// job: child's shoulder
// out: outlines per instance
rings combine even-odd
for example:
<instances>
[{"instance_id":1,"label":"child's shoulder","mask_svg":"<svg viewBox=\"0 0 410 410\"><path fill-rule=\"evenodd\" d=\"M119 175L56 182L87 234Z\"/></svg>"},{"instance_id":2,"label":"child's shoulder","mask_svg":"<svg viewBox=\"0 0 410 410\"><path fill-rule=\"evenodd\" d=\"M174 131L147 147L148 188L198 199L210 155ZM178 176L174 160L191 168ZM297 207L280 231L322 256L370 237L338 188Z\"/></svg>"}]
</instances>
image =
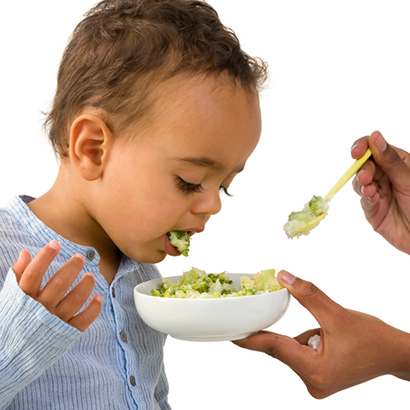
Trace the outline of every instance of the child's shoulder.
<instances>
[{"instance_id":1,"label":"child's shoulder","mask_svg":"<svg viewBox=\"0 0 410 410\"><path fill-rule=\"evenodd\" d=\"M14 264L18 258L20 251L28 245L32 241L30 233L26 229L25 222L24 210L25 205L23 199L20 197L14 197L6 207L0 208L0 280L4 279L8 271Z\"/></svg>"}]
</instances>

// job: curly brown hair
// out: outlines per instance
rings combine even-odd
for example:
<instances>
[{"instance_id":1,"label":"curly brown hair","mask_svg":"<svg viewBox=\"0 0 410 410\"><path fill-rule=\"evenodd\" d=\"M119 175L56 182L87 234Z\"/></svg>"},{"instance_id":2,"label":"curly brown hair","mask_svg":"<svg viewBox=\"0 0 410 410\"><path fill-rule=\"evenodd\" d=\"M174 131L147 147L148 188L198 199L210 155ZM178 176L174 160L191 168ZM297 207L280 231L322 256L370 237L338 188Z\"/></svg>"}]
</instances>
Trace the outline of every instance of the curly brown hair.
<instances>
[{"instance_id":1,"label":"curly brown hair","mask_svg":"<svg viewBox=\"0 0 410 410\"><path fill-rule=\"evenodd\" d=\"M251 57L241 50L239 40L233 32L222 24L216 11L204 1L184 0L103 0L86 13L85 17L75 29L65 50L59 67L57 88L51 109L44 124L55 153L62 158L68 155L70 124L78 113L86 107L94 107L106 114L105 120L113 133L118 134L137 122L148 113L153 103L152 92L158 84L180 73L211 75L226 74L245 89L251 92L258 91L266 80L267 66L262 60Z\"/></svg>"}]
</instances>

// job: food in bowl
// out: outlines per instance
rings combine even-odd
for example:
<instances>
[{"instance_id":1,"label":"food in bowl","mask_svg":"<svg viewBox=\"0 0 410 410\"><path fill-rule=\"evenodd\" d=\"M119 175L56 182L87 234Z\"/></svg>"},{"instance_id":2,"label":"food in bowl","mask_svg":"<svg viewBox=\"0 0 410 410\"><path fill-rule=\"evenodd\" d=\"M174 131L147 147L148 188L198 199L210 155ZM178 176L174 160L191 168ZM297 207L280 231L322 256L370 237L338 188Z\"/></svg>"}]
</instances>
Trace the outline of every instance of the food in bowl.
<instances>
[{"instance_id":1,"label":"food in bowl","mask_svg":"<svg viewBox=\"0 0 410 410\"><path fill-rule=\"evenodd\" d=\"M181 278L178 282L172 282L168 279L164 279L162 283L158 288L151 291L151 296L170 298L209 298L232 297L237 297L255 295L276 291L282 289L276 278L274 269L263 270L259 272L251 278L245 275L240 278L240 282L241 288L235 287L226 272L218 274L208 274L204 271L193 267L190 271L184 272Z\"/></svg>"},{"instance_id":2,"label":"food in bowl","mask_svg":"<svg viewBox=\"0 0 410 410\"><path fill-rule=\"evenodd\" d=\"M161 287L165 279L175 284L181 281L182 275L172 277L155 279L141 283L134 288L134 298L136 307L141 318L148 326L160 332L168 334L177 339L189 341L199 341L203 342L237 340L247 337L269 327L281 319L286 312L290 302L290 295L287 289L283 288L278 290L244 297L210 297L188 298L166 297L153 297L151 293ZM241 288L241 280L245 275L250 279L257 275L241 273L224 273L223 277L228 277L234 287Z\"/></svg>"}]
</instances>

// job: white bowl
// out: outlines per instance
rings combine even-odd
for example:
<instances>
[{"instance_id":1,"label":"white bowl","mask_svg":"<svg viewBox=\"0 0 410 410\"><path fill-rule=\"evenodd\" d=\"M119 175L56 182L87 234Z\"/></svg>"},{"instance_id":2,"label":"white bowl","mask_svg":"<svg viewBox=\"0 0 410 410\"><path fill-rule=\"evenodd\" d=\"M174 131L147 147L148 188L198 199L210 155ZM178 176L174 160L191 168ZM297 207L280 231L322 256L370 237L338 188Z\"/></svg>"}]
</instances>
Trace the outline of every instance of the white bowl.
<instances>
[{"instance_id":1,"label":"white bowl","mask_svg":"<svg viewBox=\"0 0 410 410\"><path fill-rule=\"evenodd\" d=\"M192 341L222 341L243 339L276 323L285 313L289 305L290 299L289 292L285 289L264 294L239 297L196 299L163 298L151 296L151 289L157 289L164 279L160 278L141 283L134 288L134 300L139 314L146 324L156 330L168 334L177 339ZM240 276L253 276L254 275L236 274L227 273L234 285L240 288ZM178 282L181 276L167 278L173 282Z\"/></svg>"}]
</instances>

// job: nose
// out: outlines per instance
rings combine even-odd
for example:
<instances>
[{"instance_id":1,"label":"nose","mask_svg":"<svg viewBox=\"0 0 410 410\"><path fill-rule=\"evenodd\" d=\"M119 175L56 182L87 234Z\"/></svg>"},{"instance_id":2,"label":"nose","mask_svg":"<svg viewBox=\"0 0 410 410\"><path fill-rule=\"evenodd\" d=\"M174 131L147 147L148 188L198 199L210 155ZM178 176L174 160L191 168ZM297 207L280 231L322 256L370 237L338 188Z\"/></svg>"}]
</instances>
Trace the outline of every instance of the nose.
<instances>
[{"instance_id":1,"label":"nose","mask_svg":"<svg viewBox=\"0 0 410 410\"><path fill-rule=\"evenodd\" d=\"M199 195L197 201L192 205L191 212L195 214L215 215L221 210L222 206L221 199L218 190L216 193L212 192L207 193L203 193Z\"/></svg>"}]
</instances>

